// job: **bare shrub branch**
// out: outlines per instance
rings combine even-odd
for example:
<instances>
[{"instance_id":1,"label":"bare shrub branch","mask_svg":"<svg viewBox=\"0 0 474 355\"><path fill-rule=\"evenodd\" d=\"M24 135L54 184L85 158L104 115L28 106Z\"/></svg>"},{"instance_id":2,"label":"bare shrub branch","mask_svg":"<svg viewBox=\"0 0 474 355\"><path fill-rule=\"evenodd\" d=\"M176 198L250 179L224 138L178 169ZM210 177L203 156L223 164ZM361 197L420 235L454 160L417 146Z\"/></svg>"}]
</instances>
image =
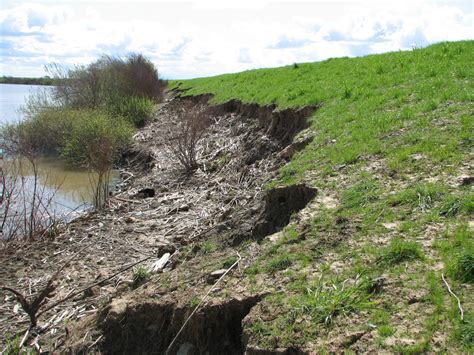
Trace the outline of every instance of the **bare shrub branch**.
<instances>
[{"instance_id":1,"label":"bare shrub branch","mask_svg":"<svg viewBox=\"0 0 474 355\"><path fill-rule=\"evenodd\" d=\"M203 137L210 122L209 117L204 110L188 105L179 110L176 118L176 122L170 122L168 128L165 144L166 148L184 169L188 172L195 171L198 167L198 143Z\"/></svg>"}]
</instances>

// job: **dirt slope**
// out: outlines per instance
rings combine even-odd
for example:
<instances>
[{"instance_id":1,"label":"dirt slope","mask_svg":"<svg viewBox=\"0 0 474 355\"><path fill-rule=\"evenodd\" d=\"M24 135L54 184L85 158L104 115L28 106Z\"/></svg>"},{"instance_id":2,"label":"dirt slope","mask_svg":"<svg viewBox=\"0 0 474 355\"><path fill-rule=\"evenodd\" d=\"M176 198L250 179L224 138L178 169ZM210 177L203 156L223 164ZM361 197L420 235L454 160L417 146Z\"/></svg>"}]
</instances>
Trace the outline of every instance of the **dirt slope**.
<instances>
[{"instance_id":1,"label":"dirt slope","mask_svg":"<svg viewBox=\"0 0 474 355\"><path fill-rule=\"evenodd\" d=\"M1 255L0 283L14 288L32 299L41 290L52 275L71 258L58 277L56 291L41 309L45 309L73 293L80 293L42 314L37 327L32 330L27 343L33 343L36 335L42 350L64 350L66 345L76 350L90 350L90 345L105 352L115 352L122 346L124 350L163 351L192 308L189 303L199 297L209 285L209 274L235 260L237 250L244 248L246 255L239 265L240 274L256 255L258 246L250 243L280 229L288 223L291 214L301 209L317 192L303 185L288 189L275 189L269 194L263 188L281 165L309 141L303 133L297 144L291 144L294 135L307 126L305 119L315 108L274 112L274 107L262 107L231 102L224 105L210 107L206 104L208 97L181 99L170 94L168 101L158 107L155 121L137 133L122 162L127 168L123 173L124 181L103 213L93 213L69 224L61 235L53 239L37 241L31 245L10 245ZM186 339L203 339L203 332L221 334L223 347L210 340L192 344L200 350L209 349L241 352L241 321L262 296L263 292L250 292L243 288L229 296L225 293L205 306L206 311L195 317L177 345L186 343ZM212 122L198 148L200 169L191 174L185 174L164 147L167 129L176 123L177 111L189 106L205 112ZM22 334L28 327L28 318L11 293L4 292L0 295L4 301L0 309L2 343L12 345L13 334ZM164 253L173 254L163 272L152 276L144 285L133 291L133 269L122 270L137 262L149 270ZM163 313L161 322L173 323L158 342L137 344L134 340L147 329L151 330L148 336L154 338L158 330L155 318L146 319L150 312ZM124 329L115 323L130 308L130 328ZM215 326L206 330L199 326L203 321ZM86 326L75 323L87 318Z\"/></svg>"}]
</instances>

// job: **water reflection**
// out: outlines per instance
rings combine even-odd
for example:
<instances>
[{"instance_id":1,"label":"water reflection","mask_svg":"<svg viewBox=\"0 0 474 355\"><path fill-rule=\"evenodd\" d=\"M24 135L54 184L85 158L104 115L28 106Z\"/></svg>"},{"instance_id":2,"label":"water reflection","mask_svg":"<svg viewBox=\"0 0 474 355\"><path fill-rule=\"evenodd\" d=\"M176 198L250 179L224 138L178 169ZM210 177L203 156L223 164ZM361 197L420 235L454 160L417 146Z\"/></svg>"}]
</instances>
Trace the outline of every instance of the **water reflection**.
<instances>
[{"instance_id":1,"label":"water reflection","mask_svg":"<svg viewBox=\"0 0 474 355\"><path fill-rule=\"evenodd\" d=\"M71 211L84 210L92 205L94 196L93 189L93 185L97 178L97 174L80 168L73 168L67 165L63 159L56 157L44 157L36 160L39 186L45 189L45 193L48 197L54 195L54 212L58 215L64 215ZM26 161L22 161L21 165L20 174L27 180L33 180L34 175L32 165ZM113 170L110 175L109 183L112 188L119 180L119 171ZM4 170L8 176L8 160L4 162Z\"/></svg>"}]
</instances>

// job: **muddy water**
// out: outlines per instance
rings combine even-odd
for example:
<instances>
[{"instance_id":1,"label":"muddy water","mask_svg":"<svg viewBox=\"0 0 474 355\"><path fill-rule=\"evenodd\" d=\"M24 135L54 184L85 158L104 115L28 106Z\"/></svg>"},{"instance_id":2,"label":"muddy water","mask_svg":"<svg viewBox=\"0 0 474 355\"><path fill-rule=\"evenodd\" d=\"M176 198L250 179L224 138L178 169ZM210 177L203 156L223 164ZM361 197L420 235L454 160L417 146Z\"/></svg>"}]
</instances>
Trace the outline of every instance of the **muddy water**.
<instances>
[{"instance_id":1,"label":"muddy water","mask_svg":"<svg viewBox=\"0 0 474 355\"><path fill-rule=\"evenodd\" d=\"M54 205L57 212L66 213L73 211L82 210L90 206L94 196L93 187L97 178L97 174L88 171L84 169L72 168L67 165L62 159L55 157L44 157L37 160L39 185L44 187L47 195L54 195ZM28 163L24 163L22 171L22 175L30 179L33 179L33 172ZM119 180L119 172L115 170L111 172L110 183L111 187Z\"/></svg>"},{"instance_id":2,"label":"muddy water","mask_svg":"<svg viewBox=\"0 0 474 355\"><path fill-rule=\"evenodd\" d=\"M91 186L94 176L84 169L72 169L67 166L61 158L43 158L38 160L39 180L39 188L44 189L46 196L53 196L52 207L53 205L55 215L69 215L71 211L79 211L90 207L93 200L93 195ZM32 85L20 85L0 84L0 127L5 124L16 122L24 118L21 111L21 106L24 105L29 95L34 94L40 90L50 90L50 88ZM22 173L30 185L33 176L31 169L23 168ZM110 183L112 186L117 182L119 175L118 171L112 171ZM6 162L0 160L0 168L2 163L6 169Z\"/></svg>"}]
</instances>

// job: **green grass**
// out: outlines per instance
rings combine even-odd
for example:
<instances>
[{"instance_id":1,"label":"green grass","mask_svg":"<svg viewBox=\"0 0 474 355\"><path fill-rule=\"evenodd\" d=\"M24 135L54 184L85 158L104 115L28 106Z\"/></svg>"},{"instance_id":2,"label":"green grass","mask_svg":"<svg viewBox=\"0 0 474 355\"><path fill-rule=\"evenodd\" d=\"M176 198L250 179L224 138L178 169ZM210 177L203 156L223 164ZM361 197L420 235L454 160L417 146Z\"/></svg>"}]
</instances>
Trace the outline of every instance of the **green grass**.
<instances>
[{"instance_id":1,"label":"green grass","mask_svg":"<svg viewBox=\"0 0 474 355\"><path fill-rule=\"evenodd\" d=\"M420 245L418 243L409 241L405 241L399 238L394 238L387 247L382 250L377 260L377 263L383 265L394 265L405 261L420 260L424 259L424 255Z\"/></svg>"},{"instance_id":2,"label":"green grass","mask_svg":"<svg viewBox=\"0 0 474 355\"><path fill-rule=\"evenodd\" d=\"M287 269L288 267L292 265L293 261L290 255L286 253L283 254L275 257L269 260L267 264L266 271L270 273L272 273L283 270Z\"/></svg>"},{"instance_id":3,"label":"green grass","mask_svg":"<svg viewBox=\"0 0 474 355\"><path fill-rule=\"evenodd\" d=\"M399 174L432 168L443 171L460 162L472 143L473 117L470 109L474 95L474 69L472 65L474 49L474 40L437 44L421 49L355 58L337 58L315 63L298 64L298 68L287 66L282 68L253 70L235 74L227 74L214 77L170 82L170 87L186 90L182 95L214 94L213 103L223 102L233 99L265 105L275 103L279 109L312 105L320 105L311 122L316 135L314 141L289 164L282 169L280 177L283 183L293 183L304 177L306 171L311 170L326 174L340 164L355 164L373 156L386 159L387 168Z\"/></svg>"},{"instance_id":4,"label":"green grass","mask_svg":"<svg viewBox=\"0 0 474 355\"><path fill-rule=\"evenodd\" d=\"M188 303L190 308L195 308L201 301L201 299L199 297L195 296L193 296L189 301Z\"/></svg>"},{"instance_id":5,"label":"green grass","mask_svg":"<svg viewBox=\"0 0 474 355\"><path fill-rule=\"evenodd\" d=\"M394 332L393 328L389 325L381 325L378 329L378 334L383 337L387 337L393 335L394 333Z\"/></svg>"},{"instance_id":6,"label":"green grass","mask_svg":"<svg viewBox=\"0 0 474 355\"><path fill-rule=\"evenodd\" d=\"M362 176L362 181L357 183L350 188L346 190L342 193L341 200L341 207L345 209L360 207L365 207L369 203L374 201L378 199L380 190L378 182L373 180L368 179L366 176Z\"/></svg>"},{"instance_id":7,"label":"green grass","mask_svg":"<svg viewBox=\"0 0 474 355\"><path fill-rule=\"evenodd\" d=\"M456 325L455 334L456 338L462 342L467 348L471 347L471 350L474 350L474 316L469 315L462 321L458 321Z\"/></svg>"},{"instance_id":8,"label":"green grass","mask_svg":"<svg viewBox=\"0 0 474 355\"><path fill-rule=\"evenodd\" d=\"M424 212L432 208L434 203L441 200L446 193L446 189L442 186L438 184L418 184L413 187L410 187L392 196L390 203L395 206L398 205L406 205Z\"/></svg>"},{"instance_id":9,"label":"green grass","mask_svg":"<svg viewBox=\"0 0 474 355\"><path fill-rule=\"evenodd\" d=\"M456 259L453 266L452 272L453 276L462 282L469 283L474 283L474 249L471 248L471 250L467 250L462 252Z\"/></svg>"},{"instance_id":10,"label":"green grass","mask_svg":"<svg viewBox=\"0 0 474 355\"><path fill-rule=\"evenodd\" d=\"M238 257L236 256L229 256L231 257L227 257L222 263L221 266L222 268L227 269L231 267L236 261L237 263Z\"/></svg>"},{"instance_id":11,"label":"green grass","mask_svg":"<svg viewBox=\"0 0 474 355\"><path fill-rule=\"evenodd\" d=\"M200 242L199 249L203 254L208 254L213 252L217 250L217 245L215 242L211 241L205 241L201 243Z\"/></svg>"},{"instance_id":12,"label":"green grass","mask_svg":"<svg viewBox=\"0 0 474 355\"><path fill-rule=\"evenodd\" d=\"M21 349L20 346L23 336L22 335L18 335L14 337L10 336L6 333L5 340L5 347L2 352L2 353L9 354L19 354L32 355L37 353L36 349L33 347L31 347L24 345Z\"/></svg>"},{"instance_id":13,"label":"green grass","mask_svg":"<svg viewBox=\"0 0 474 355\"><path fill-rule=\"evenodd\" d=\"M463 283L474 283L474 238L472 232L466 224L458 224L453 232L449 233L450 232L445 233L444 237L438 241L438 245L445 262L447 275Z\"/></svg>"},{"instance_id":14,"label":"green grass","mask_svg":"<svg viewBox=\"0 0 474 355\"><path fill-rule=\"evenodd\" d=\"M326 283L321 277L313 287L307 287L305 291L290 299L289 303L295 318L300 314L308 314L314 323L330 324L336 316L345 316L351 313L359 311L365 308L369 305L369 296L367 292L367 280L358 276L353 280L348 280L342 281L336 279Z\"/></svg>"}]
</instances>

